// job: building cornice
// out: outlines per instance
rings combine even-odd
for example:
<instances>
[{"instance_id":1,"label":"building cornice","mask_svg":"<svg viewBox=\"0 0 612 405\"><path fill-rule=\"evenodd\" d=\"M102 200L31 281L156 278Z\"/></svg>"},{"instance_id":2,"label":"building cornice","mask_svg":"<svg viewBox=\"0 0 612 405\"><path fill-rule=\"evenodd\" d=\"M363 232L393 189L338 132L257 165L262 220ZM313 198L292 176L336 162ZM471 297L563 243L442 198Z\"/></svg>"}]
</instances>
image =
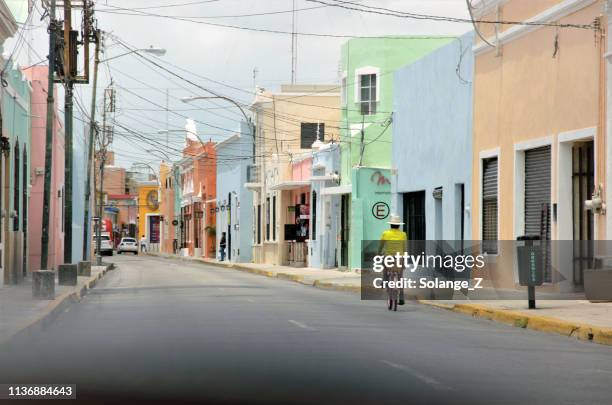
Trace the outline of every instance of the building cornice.
<instances>
[{"instance_id":1,"label":"building cornice","mask_svg":"<svg viewBox=\"0 0 612 405\"><path fill-rule=\"evenodd\" d=\"M495 11L498 6L502 6L510 0L477 0L472 3L472 12L475 19L480 19L480 18L489 14Z\"/></svg>"},{"instance_id":2,"label":"building cornice","mask_svg":"<svg viewBox=\"0 0 612 405\"><path fill-rule=\"evenodd\" d=\"M596 2L598 0L565 0L550 8L524 21L531 23L551 23L576 12ZM496 39L494 36L487 38L488 42L493 43L497 42L500 46L504 44L542 28L542 25L515 25L499 34ZM484 42L480 42L472 47L473 51L476 56L491 50L496 49Z\"/></svg>"},{"instance_id":3,"label":"building cornice","mask_svg":"<svg viewBox=\"0 0 612 405\"><path fill-rule=\"evenodd\" d=\"M18 27L12 13L4 0L0 0L0 47L4 42L4 41L13 36L17 31Z\"/></svg>"}]
</instances>

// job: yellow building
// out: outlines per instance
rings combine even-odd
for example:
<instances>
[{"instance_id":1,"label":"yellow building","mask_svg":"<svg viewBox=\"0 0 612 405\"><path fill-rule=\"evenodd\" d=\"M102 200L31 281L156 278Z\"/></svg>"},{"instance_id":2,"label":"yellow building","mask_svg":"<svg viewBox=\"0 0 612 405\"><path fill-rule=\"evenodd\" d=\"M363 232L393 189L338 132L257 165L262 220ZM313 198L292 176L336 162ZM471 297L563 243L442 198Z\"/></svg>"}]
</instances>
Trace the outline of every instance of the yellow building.
<instances>
[{"instance_id":1,"label":"yellow building","mask_svg":"<svg viewBox=\"0 0 612 405\"><path fill-rule=\"evenodd\" d=\"M312 145L318 138L320 142L340 141L340 94L338 85L295 85L281 85L280 92L272 92L259 88L255 99L251 107L255 114L255 124L257 129L255 151L255 162L249 169L247 188L253 190L253 262L283 265L288 264L290 251L306 253L305 242L298 248L292 248L293 242L287 241L285 235L286 225L295 224L293 207L300 203L308 208L312 204L309 180L295 181L292 171L292 164L312 154Z\"/></svg>"},{"instance_id":2,"label":"yellow building","mask_svg":"<svg viewBox=\"0 0 612 405\"><path fill-rule=\"evenodd\" d=\"M606 21L599 20L605 13L605 0L559 0L533 1L514 0L473 1L475 21L529 21L543 25L490 24L480 23L475 26L487 42L478 38L474 46L475 62L474 92L472 229L474 238L491 241L484 244L492 255L499 254L497 240L514 240L521 235L534 235L546 240L589 240L606 238L606 215L600 210L585 210L585 201L592 199L594 193L605 192L607 159L605 136L605 55L606 39L596 25L606 26ZM581 285L585 261L572 256L571 248L563 252L567 257L557 257L558 263L568 263L569 271L564 276L570 289ZM505 273L505 284L516 283L516 275L510 268ZM554 282L550 273L545 281Z\"/></svg>"},{"instance_id":3,"label":"yellow building","mask_svg":"<svg viewBox=\"0 0 612 405\"><path fill-rule=\"evenodd\" d=\"M144 236L147 241L149 251L159 251L161 239L161 230L159 205L159 184L155 181L140 181L137 186L138 200L138 241Z\"/></svg>"}]
</instances>

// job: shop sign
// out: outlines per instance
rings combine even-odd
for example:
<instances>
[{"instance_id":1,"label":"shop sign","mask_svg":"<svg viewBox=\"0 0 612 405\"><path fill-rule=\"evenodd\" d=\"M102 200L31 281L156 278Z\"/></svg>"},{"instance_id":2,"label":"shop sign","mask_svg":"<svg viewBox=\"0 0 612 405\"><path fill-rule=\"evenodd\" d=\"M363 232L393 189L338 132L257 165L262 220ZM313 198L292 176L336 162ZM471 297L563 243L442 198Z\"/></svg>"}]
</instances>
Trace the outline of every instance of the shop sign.
<instances>
[{"instance_id":1,"label":"shop sign","mask_svg":"<svg viewBox=\"0 0 612 405\"><path fill-rule=\"evenodd\" d=\"M372 214L376 219L383 220L387 218L390 212L390 209L388 204L384 202L376 202L372 207Z\"/></svg>"}]
</instances>

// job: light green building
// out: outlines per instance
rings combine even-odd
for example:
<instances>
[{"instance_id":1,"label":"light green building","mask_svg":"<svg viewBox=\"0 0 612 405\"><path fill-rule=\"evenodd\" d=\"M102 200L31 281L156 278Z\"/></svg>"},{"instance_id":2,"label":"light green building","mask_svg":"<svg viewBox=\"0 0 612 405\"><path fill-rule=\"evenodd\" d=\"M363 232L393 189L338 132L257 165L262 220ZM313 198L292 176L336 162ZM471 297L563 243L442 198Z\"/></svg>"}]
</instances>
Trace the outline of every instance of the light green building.
<instances>
[{"instance_id":1,"label":"light green building","mask_svg":"<svg viewBox=\"0 0 612 405\"><path fill-rule=\"evenodd\" d=\"M452 41L454 37L428 37L412 36L387 38L361 38L351 39L342 46L341 52L342 86L342 120L339 124L341 137L341 186L337 189L342 195L340 246L338 261L340 267L361 268L361 244L363 240L376 240L388 226L387 221L390 214L392 173L391 162L392 150L394 71L419 59L438 48Z\"/></svg>"},{"instance_id":2,"label":"light green building","mask_svg":"<svg viewBox=\"0 0 612 405\"><path fill-rule=\"evenodd\" d=\"M28 248L27 244L28 216L28 204L31 181L30 172L30 151L31 129L30 106L31 86L19 68L14 67L11 61L3 61L5 67L4 78L4 84L0 93L1 102L2 128L2 152L0 168L2 184L0 198L3 212L10 213L2 219L1 228L0 250L4 272L3 277L5 284L14 284L20 282L26 274L27 268Z\"/></svg>"}]
</instances>

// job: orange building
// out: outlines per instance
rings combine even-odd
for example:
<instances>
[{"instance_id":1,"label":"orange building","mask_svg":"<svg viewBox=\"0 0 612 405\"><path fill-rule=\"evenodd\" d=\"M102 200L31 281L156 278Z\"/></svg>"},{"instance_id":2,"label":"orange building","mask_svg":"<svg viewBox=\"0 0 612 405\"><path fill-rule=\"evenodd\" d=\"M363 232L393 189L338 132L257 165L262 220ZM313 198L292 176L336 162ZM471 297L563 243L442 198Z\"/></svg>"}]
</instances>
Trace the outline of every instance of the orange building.
<instances>
[{"instance_id":1,"label":"orange building","mask_svg":"<svg viewBox=\"0 0 612 405\"><path fill-rule=\"evenodd\" d=\"M163 253L176 253L178 248L178 231L180 228L180 216L176 215L175 198L175 188L177 184L174 167L165 162L161 162L159 170L160 186L160 202L159 209L161 217L161 244L160 248Z\"/></svg>"},{"instance_id":2,"label":"orange building","mask_svg":"<svg viewBox=\"0 0 612 405\"><path fill-rule=\"evenodd\" d=\"M213 258L216 256L215 200L216 196L216 157L215 144L211 141L204 143L197 137L194 123L188 119L186 145L183 151L183 158L177 164L181 181L180 220L181 230L179 243L182 249L182 255L201 256Z\"/></svg>"}]
</instances>

